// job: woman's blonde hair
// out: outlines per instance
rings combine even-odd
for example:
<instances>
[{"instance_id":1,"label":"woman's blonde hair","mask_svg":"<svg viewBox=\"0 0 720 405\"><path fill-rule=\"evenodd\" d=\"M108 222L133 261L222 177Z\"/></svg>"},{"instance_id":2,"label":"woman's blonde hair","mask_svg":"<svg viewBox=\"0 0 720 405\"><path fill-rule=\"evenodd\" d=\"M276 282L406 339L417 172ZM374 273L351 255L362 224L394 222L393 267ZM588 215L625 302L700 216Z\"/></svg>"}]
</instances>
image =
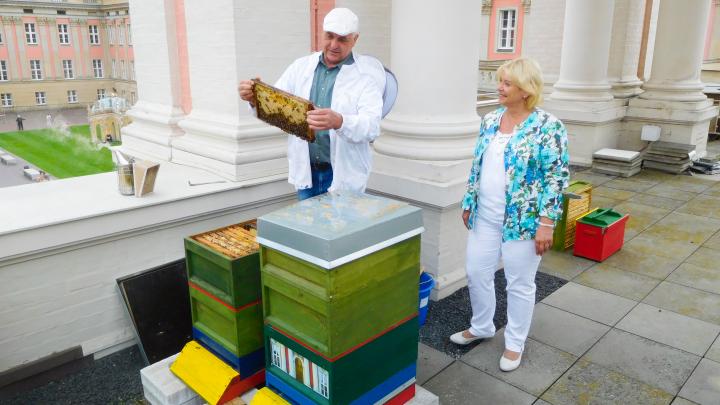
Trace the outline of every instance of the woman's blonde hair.
<instances>
[{"instance_id":1,"label":"woman's blonde hair","mask_svg":"<svg viewBox=\"0 0 720 405\"><path fill-rule=\"evenodd\" d=\"M526 107L531 110L542 102L543 82L542 73L539 64L533 59L524 57L507 61L500 66L497 71L497 77L499 82L503 77L510 81L524 92L528 93L528 97L525 100Z\"/></svg>"}]
</instances>

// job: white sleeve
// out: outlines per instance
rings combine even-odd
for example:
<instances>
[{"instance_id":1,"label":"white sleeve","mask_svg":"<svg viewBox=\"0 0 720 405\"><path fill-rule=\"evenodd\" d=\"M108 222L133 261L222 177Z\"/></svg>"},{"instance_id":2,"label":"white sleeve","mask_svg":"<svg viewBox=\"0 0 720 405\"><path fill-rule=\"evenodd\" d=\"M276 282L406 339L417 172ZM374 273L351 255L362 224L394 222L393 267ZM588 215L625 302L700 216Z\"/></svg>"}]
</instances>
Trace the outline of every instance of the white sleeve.
<instances>
[{"instance_id":1,"label":"white sleeve","mask_svg":"<svg viewBox=\"0 0 720 405\"><path fill-rule=\"evenodd\" d=\"M342 114L343 118L343 123L341 127L335 131L336 135L352 143L358 143L369 142L375 139L380 133L380 122L382 110L382 94L376 83L372 80L366 80L363 86L360 90L360 96L355 114Z\"/></svg>"}]
</instances>

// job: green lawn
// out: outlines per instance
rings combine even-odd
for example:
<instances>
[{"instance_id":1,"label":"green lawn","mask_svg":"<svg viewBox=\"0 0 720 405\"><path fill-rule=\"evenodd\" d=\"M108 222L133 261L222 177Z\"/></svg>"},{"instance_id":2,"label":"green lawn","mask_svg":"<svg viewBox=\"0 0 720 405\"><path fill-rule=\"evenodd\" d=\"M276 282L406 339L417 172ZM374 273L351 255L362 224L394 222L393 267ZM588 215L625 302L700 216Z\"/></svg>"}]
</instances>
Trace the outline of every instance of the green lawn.
<instances>
[{"instance_id":1,"label":"green lawn","mask_svg":"<svg viewBox=\"0 0 720 405\"><path fill-rule=\"evenodd\" d=\"M0 147L40 168L56 178L68 178L112 171L114 167L109 149L97 150L90 140L90 131L88 125L70 126L70 135L66 136L49 129L5 132L0 134Z\"/></svg>"}]
</instances>

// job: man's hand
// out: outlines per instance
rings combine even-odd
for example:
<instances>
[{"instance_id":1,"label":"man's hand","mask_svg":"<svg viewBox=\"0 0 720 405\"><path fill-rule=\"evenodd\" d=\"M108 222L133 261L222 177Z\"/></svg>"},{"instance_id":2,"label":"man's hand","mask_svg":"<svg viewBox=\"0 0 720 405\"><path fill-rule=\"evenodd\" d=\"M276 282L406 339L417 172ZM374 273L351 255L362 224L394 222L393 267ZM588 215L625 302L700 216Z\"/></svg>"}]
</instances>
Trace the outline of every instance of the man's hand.
<instances>
[{"instance_id":1,"label":"man's hand","mask_svg":"<svg viewBox=\"0 0 720 405\"><path fill-rule=\"evenodd\" d=\"M241 99L250 103L252 107L255 107L254 101L255 101L254 93L253 88L253 82L250 80L244 80L239 83L238 89L239 95Z\"/></svg>"},{"instance_id":2,"label":"man's hand","mask_svg":"<svg viewBox=\"0 0 720 405\"><path fill-rule=\"evenodd\" d=\"M552 246L554 229L552 227L539 225L536 231L535 240L536 255L541 256L546 252L549 251ZM549 218L542 217L540 221L541 223L545 223L551 226L553 223Z\"/></svg>"},{"instance_id":3,"label":"man's hand","mask_svg":"<svg viewBox=\"0 0 720 405\"><path fill-rule=\"evenodd\" d=\"M324 108L322 109L316 109L307 112L307 122L312 130L320 130L339 129L343 123L343 119L342 115L328 108Z\"/></svg>"},{"instance_id":4,"label":"man's hand","mask_svg":"<svg viewBox=\"0 0 720 405\"><path fill-rule=\"evenodd\" d=\"M462 214L462 219L464 224L467 229L470 229L468 223L471 211L469 210L464 210Z\"/></svg>"}]
</instances>

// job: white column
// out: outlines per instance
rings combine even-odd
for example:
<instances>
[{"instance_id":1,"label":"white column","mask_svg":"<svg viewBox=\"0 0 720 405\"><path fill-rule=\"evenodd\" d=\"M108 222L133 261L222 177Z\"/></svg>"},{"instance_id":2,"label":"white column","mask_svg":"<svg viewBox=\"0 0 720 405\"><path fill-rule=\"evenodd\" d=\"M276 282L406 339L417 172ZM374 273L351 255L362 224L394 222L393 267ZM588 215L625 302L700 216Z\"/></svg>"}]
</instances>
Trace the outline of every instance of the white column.
<instances>
[{"instance_id":1,"label":"white column","mask_svg":"<svg viewBox=\"0 0 720 405\"><path fill-rule=\"evenodd\" d=\"M609 81L612 88L612 94L617 98L628 98L641 93L640 86L643 82L637 77L638 57L641 46L644 12L646 2L642 0L615 0L612 36L608 72Z\"/></svg>"},{"instance_id":2,"label":"white column","mask_svg":"<svg viewBox=\"0 0 720 405\"><path fill-rule=\"evenodd\" d=\"M688 0L679 2L675 1L661 1L657 25L657 31L650 78L643 86L645 92L639 97L650 100L685 101L703 101L707 98L702 92L703 87L700 78L708 16L710 9L710 0Z\"/></svg>"},{"instance_id":3,"label":"white column","mask_svg":"<svg viewBox=\"0 0 720 405\"><path fill-rule=\"evenodd\" d=\"M187 133L173 145L174 161L207 169L231 180L239 181L267 177L287 176L286 144L288 135L259 121L252 115L247 103L238 98L237 87L240 80L258 77L272 84L293 60L310 53L310 11L306 1L278 2L249 2L229 0L215 0L210 7L203 1L185 1L187 28L189 68L193 108L187 118L179 124ZM210 21L214 29L207 29Z\"/></svg>"},{"instance_id":4,"label":"white column","mask_svg":"<svg viewBox=\"0 0 720 405\"><path fill-rule=\"evenodd\" d=\"M369 188L374 192L405 200L422 207L426 231L423 236L422 259L425 269L434 275L437 282L432 298L437 299L448 295L465 285L464 259L466 232L461 222L459 201L463 196L480 121L475 111L479 54L477 39L480 35L481 3L471 0L458 0L450 2L440 2L433 0L392 0L391 68L398 78L400 92L394 109L381 124L383 132L375 142L375 160Z\"/></svg>"},{"instance_id":5,"label":"white column","mask_svg":"<svg viewBox=\"0 0 720 405\"><path fill-rule=\"evenodd\" d=\"M559 77L553 87L553 91L543 107L561 119L568 129L569 149L571 163L582 165L591 165L592 155L598 149L617 146L620 123L625 111L624 101L613 98L608 77L608 68L613 20L614 0L566 0Z\"/></svg>"},{"instance_id":6,"label":"white column","mask_svg":"<svg viewBox=\"0 0 720 405\"><path fill-rule=\"evenodd\" d=\"M136 77L139 99L128 113L134 122L121 130L123 142L122 149L130 155L152 160L170 161L172 157L171 144L184 133L176 124L185 116L180 107L180 82L176 36L176 19L173 1L159 0L130 0L130 10L133 26L134 49L136 60ZM108 64L105 68L105 73L109 77L111 68Z\"/></svg>"},{"instance_id":7,"label":"white column","mask_svg":"<svg viewBox=\"0 0 720 405\"><path fill-rule=\"evenodd\" d=\"M588 101L609 101L613 98L607 76L613 15L613 6L614 0L567 0L566 5L560 73L559 79L555 84L551 98L555 100Z\"/></svg>"}]
</instances>

